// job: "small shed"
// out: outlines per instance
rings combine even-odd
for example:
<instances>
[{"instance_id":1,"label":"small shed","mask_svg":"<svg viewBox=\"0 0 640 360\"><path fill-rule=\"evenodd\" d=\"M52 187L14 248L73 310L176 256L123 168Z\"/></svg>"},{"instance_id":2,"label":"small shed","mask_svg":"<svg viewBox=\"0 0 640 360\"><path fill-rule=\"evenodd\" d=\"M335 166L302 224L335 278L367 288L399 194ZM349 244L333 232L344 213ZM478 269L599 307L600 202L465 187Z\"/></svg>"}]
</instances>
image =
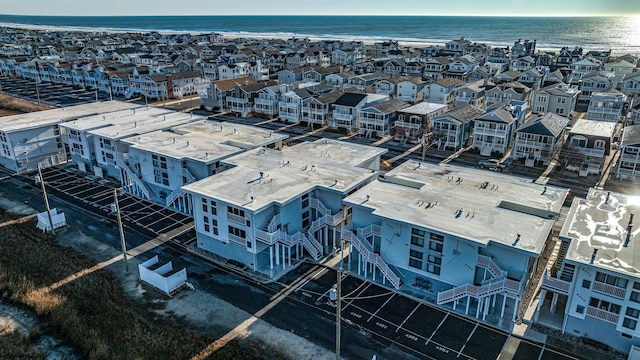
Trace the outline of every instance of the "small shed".
<instances>
[{"instance_id":1,"label":"small shed","mask_svg":"<svg viewBox=\"0 0 640 360\"><path fill-rule=\"evenodd\" d=\"M54 230L63 227L67 225L66 220L65 214L62 212L58 213L56 208L50 209L51 218L51 222L50 221L46 211L41 213L37 213L37 228L45 232L51 231L51 224L52 222Z\"/></svg>"},{"instance_id":2,"label":"small shed","mask_svg":"<svg viewBox=\"0 0 640 360\"><path fill-rule=\"evenodd\" d=\"M164 263L160 262L159 258L157 255L143 263L138 265L140 279L145 282L159 289L169 295L170 295L181 287L187 283L187 276L186 269L174 270L171 261Z\"/></svg>"}]
</instances>

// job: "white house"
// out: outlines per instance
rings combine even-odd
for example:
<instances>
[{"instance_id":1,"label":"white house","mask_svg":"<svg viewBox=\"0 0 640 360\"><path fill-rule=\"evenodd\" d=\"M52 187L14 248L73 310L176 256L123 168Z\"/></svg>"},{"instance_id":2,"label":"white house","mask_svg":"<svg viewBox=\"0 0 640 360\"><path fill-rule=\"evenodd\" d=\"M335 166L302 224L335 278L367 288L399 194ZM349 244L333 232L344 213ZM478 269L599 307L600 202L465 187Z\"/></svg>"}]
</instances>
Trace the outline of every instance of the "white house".
<instances>
[{"instance_id":1,"label":"white house","mask_svg":"<svg viewBox=\"0 0 640 360\"><path fill-rule=\"evenodd\" d=\"M282 143L288 136L252 126L203 120L122 139L121 144L128 146L128 152L123 156L126 161L118 166L122 169L123 190L137 196L145 198L173 208L187 214L193 214L193 203L188 195L181 190L182 186L221 172L226 168L220 164L224 159L254 148L263 147L282 149Z\"/></svg>"},{"instance_id":2,"label":"white house","mask_svg":"<svg viewBox=\"0 0 640 360\"><path fill-rule=\"evenodd\" d=\"M539 305L534 319L538 322L559 328L562 332L596 341L622 352L628 352L633 345L640 346L640 328L637 323L640 316L640 277L635 269L639 268L640 250L640 236L634 219L638 204L637 197L591 188L584 199L574 198L560 235L562 253L566 252L566 256L559 258L554 267L555 276L548 275L543 278Z\"/></svg>"},{"instance_id":3,"label":"white house","mask_svg":"<svg viewBox=\"0 0 640 360\"><path fill-rule=\"evenodd\" d=\"M621 150L616 171L616 177L620 179L635 181L637 176L640 175L640 124L630 125L624 127L620 145Z\"/></svg>"},{"instance_id":4,"label":"white house","mask_svg":"<svg viewBox=\"0 0 640 360\"><path fill-rule=\"evenodd\" d=\"M494 153L505 154L507 150L511 145L516 126L517 126L515 119L511 113L502 107L499 107L484 114L478 117L474 120L473 135L473 148L479 151L481 155L489 156Z\"/></svg>"},{"instance_id":5,"label":"white house","mask_svg":"<svg viewBox=\"0 0 640 360\"><path fill-rule=\"evenodd\" d=\"M105 114L120 110L141 107L138 105L116 101L114 102L100 102L43 111L0 117L0 143L2 148L0 152L0 165L13 172L24 172L36 169L40 166L45 167L65 163L68 159L60 128L64 123L86 116L98 113Z\"/></svg>"},{"instance_id":6,"label":"white house","mask_svg":"<svg viewBox=\"0 0 640 360\"><path fill-rule=\"evenodd\" d=\"M577 98L580 92L577 86L570 86L563 83L557 83L540 89L539 91L534 94L533 101L532 112L536 114L543 114L549 112L565 117L569 117L574 109L577 102Z\"/></svg>"},{"instance_id":7,"label":"white house","mask_svg":"<svg viewBox=\"0 0 640 360\"><path fill-rule=\"evenodd\" d=\"M183 187L184 191L190 194L197 205L194 209L194 218L197 235L197 245L200 250L240 262L253 270L273 278L307 255L316 260L340 246L340 232L350 214L350 209L341 202L347 195L377 178L381 155L387 151L384 149L325 139L321 139L314 142L306 142L285 148L281 151L270 149L255 149L225 160L228 170Z\"/></svg>"},{"instance_id":8,"label":"white house","mask_svg":"<svg viewBox=\"0 0 640 360\"><path fill-rule=\"evenodd\" d=\"M621 120L622 112L623 109L627 100L627 96L614 89L610 89L609 91L603 92L596 92L591 95L586 118L590 120L595 120L612 122L616 123Z\"/></svg>"},{"instance_id":9,"label":"white house","mask_svg":"<svg viewBox=\"0 0 640 360\"><path fill-rule=\"evenodd\" d=\"M448 106L442 104L426 102L421 102L417 104L398 110L398 116L395 122L395 130L394 134L396 139L413 143L416 143L426 135L427 139L431 137L432 125L432 120L436 117L441 115L448 111Z\"/></svg>"},{"instance_id":10,"label":"white house","mask_svg":"<svg viewBox=\"0 0 640 360\"><path fill-rule=\"evenodd\" d=\"M534 166L540 163L547 166L553 158L560 150L564 144L564 137L566 129L569 123L569 119L550 113L543 115L536 115L519 127L516 131L515 139L511 157L515 160L522 160L526 166Z\"/></svg>"},{"instance_id":11,"label":"white house","mask_svg":"<svg viewBox=\"0 0 640 360\"><path fill-rule=\"evenodd\" d=\"M352 223L342 231L342 238L351 244L347 271L409 291L427 290L434 294L439 305L485 320L488 314L497 319L498 325L508 328L519 317L524 291L529 286L532 269L536 268L541 254L547 246L555 219L559 213L568 190L534 184L529 179L507 176L483 170L408 161L385 174L384 178L370 183L345 199L344 203L352 208Z\"/></svg>"},{"instance_id":12,"label":"white house","mask_svg":"<svg viewBox=\"0 0 640 360\"><path fill-rule=\"evenodd\" d=\"M373 105L363 107L358 113L358 134L362 136L381 138L390 135L396 119L398 111L409 106L410 105L398 99L393 99L388 101L377 103Z\"/></svg>"},{"instance_id":13,"label":"white house","mask_svg":"<svg viewBox=\"0 0 640 360\"><path fill-rule=\"evenodd\" d=\"M455 89L466 84L464 81L455 79L448 78L446 79L440 79L426 85L424 92L424 101L427 102L438 103L448 105L453 103L455 96L454 89Z\"/></svg>"}]
</instances>

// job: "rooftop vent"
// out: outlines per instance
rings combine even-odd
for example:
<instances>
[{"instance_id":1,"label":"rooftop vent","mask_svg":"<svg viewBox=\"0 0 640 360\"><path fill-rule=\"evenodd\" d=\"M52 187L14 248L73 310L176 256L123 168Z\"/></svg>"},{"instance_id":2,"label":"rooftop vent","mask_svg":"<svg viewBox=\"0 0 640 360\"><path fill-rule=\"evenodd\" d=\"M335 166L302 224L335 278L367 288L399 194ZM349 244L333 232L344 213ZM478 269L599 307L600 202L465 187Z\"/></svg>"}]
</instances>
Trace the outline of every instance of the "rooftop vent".
<instances>
[{"instance_id":1,"label":"rooftop vent","mask_svg":"<svg viewBox=\"0 0 640 360\"><path fill-rule=\"evenodd\" d=\"M605 200L605 204L609 204L608 203L610 196L610 192L607 192L607 195Z\"/></svg>"},{"instance_id":2,"label":"rooftop vent","mask_svg":"<svg viewBox=\"0 0 640 360\"><path fill-rule=\"evenodd\" d=\"M632 212L630 215L629 222L628 222L626 238L625 240L624 247L628 247L628 245L630 241L631 234L633 227L633 219L635 214Z\"/></svg>"},{"instance_id":3,"label":"rooftop vent","mask_svg":"<svg viewBox=\"0 0 640 360\"><path fill-rule=\"evenodd\" d=\"M517 236L515 240L512 245L512 246L516 246L520 240L521 238L521 234L519 233L517 233Z\"/></svg>"},{"instance_id":4,"label":"rooftop vent","mask_svg":"<svg viewBox=\"0 0 640 360\"><path fill-rule=\"evenodd\" d=\"M595 260L598 250L597 247L596 249L595 247L590 260L590 264L593 264Z\"/></svg>"}]
</instances>

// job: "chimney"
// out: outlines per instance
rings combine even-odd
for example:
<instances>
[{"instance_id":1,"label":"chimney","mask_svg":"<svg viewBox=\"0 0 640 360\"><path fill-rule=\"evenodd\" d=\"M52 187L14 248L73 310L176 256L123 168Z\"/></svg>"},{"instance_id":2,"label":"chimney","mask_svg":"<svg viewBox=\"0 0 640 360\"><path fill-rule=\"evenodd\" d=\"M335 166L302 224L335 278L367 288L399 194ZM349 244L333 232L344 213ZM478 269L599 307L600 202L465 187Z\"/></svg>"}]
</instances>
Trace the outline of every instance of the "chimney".
<instances>
[{"instance_id":1,"label":"chimney","mask_svg":"<svg viewBox=\"0 0 640 360\"><path fill-rule=\"evenodd\" d=\"M598 250L597 248L594 248L594 250L591 257L590 264L593 264L595 260Z\"/></svg>"}]
</instances>

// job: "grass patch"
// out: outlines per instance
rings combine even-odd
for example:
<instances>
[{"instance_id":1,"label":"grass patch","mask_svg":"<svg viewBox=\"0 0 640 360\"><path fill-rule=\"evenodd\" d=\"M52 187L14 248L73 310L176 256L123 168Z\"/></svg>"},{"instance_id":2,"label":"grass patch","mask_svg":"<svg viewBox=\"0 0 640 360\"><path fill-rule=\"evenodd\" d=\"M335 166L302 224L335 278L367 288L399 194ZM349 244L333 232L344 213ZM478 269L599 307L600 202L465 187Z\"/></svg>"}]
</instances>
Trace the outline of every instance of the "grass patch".
<instances>
[{"instance_id":1,"label":"grass patch","mask_svg":"<svg viewBox=\"0 0 640 360\"><path fill-rule=\"evenodd\" d=\"M0 209L0 296L11 302L28 306L56 330L57 334L75 346L79 352L89 359L190 359L217 339L210 336L189 331L184 324L171 325L154 320L146 305L135 301L125 294L117 278L110 271L99 270L77 278L54 289L50 286L86 268L93 266L95 262L69 248L59 245L54 237L40 233L32 221L1 226L6 221L15 218ZM215 359L288 359L272 347L252 339L228 342L208 358ZM19 340L13 348L21 348Z\"/></svg>"},{"instance_id":2,"label":"grass patch","mask_svg":"<svg viewBox=\"0 0 640 360\"><path fill-rule=\"evenodd\" d=\"M29 339L16 332L10 332L3 333L3 328L0 326L0 358L5 359L47 359L44 353L33 350Z\"/></svg>"},{"instance_id":3,"label":"grass patch","mask_svg":"<svg viewBox=\"0 0 640 360\"><path fill-rule=\"evenodd\" d=\"M6 95L0 94L0 109L4 109L13 111L19 113L25 113L45 110L52 109L49 106L41 105L25 100L19 99Z\"/></svg>"}]
</instances>

